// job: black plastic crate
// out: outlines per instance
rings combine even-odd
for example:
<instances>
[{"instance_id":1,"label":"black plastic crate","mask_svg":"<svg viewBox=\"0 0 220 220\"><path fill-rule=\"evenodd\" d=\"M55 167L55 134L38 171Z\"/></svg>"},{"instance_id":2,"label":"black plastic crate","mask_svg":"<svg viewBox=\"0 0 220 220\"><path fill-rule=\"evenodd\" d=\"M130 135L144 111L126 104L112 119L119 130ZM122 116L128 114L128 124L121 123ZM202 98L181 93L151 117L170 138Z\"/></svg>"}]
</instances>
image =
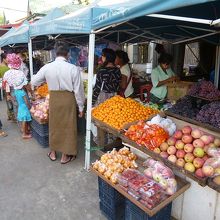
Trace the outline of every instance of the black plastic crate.
<instances>
[{"instance_id":1,"label":"black plastic crate","mask_svg":"<svg viewBox=\"0 0 220 220\"><path fill-rule=\"evenodd\" d=\"M49 128L48 123L46 124L39 124L33 117L31 123L31 125L30 123L32 130L33 130L37 133L42 137L43 136L48 136L49 134Z\"/></svg>"},{"instance_id":2,"label":"black plastic crate","mask_svg":"<svg viewBox=\"0 0 220 220\"><path fill-rule=\"evenodd\" d=\"M171 220L171 215L172 203L171 203L159 211L158 213L151 217L146 213L130 201L131 200L126 199L125 208L125 219L128 220Z\"/></svg>"},{"instance_id":3,"label":"black plastic crate","mask_svg":"<svg viewBox=\"0 0 220 220\"><path fill-rule=\"evenodd\" d=\"M49 136L40 136L33 128L32 130L32 134L33 138L35 138L40 145L44 148L50 147L49 146Z\"/></svg>"},{"instance_id":4,"label":"black plastic crate","mask_svg":"<svg viewBox=\"0 0 220 220\"><path fill-rule=\"evenodd\" d=\"M100 209L103 215L109 220L126 220L125 217L125 208L124 204L120 205L116 205L112 207L108 206L110 205L104 202L100 201Z\"/></svg>"},{"instance_id":5,"label":"black plastic crate","mask_svg":"<svg viewBox=\"0 0 220 220\"><path fill-rule=\"evenodd\" d=\"M99 176L98 179L99 191L100 205L100 209L105 216L108 220L124 220L125 218L125 197L122 195L110 185L102 179Z\"/></svg>"},{"instance_id":6,"label":"black plastic crate","mask_svg":"<svg viewBox=\"0 0 220 220\"><path fill-rule=\"evenodd\" d=\"M118 204L125 203L125 199L123 195L122 195L110 185L101 178L99 176L98 178L99 192L99 196L100 200L104 201L108 204Z\"/></svg>"}]
</instances>

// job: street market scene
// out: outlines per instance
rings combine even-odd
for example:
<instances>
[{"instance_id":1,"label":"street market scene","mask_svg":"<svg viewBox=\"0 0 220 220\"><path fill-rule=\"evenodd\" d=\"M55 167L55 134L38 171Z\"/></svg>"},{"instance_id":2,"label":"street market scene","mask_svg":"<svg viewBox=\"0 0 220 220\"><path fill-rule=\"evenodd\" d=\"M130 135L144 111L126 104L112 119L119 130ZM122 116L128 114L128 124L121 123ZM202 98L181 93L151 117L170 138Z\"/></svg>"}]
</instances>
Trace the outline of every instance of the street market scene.
<instances>
[{"instance_id":1,"label":"street market scene","mask_svg":"<svg viewBox=\"0 0 220 220\"><path fill-rule=\"evenodd\" d=\"M89 219L106 220L220 220L220 85L219 81L220 69L220 0L141 0L137 1L129 0L23 0L16 2L10 0L0 3L0 151L1 157L0 168L0 220L23 220L36 219L55 220L62 219L85 220Z\"/></svg>"}]
</instances>

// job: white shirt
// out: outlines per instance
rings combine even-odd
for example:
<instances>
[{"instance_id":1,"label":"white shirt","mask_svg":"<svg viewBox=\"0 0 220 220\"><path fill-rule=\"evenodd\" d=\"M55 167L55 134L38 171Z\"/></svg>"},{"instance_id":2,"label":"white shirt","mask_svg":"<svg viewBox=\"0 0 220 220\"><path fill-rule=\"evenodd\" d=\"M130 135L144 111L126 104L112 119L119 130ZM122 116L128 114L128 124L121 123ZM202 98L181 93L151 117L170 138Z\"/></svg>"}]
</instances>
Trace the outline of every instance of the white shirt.
<instances>
[{"instance_id":1,"label":"white shirt","mask_svg":"<svg viewBox=\"0 0 220 220\"><path fill-rule=\"evenodd\" d=\"M131 75L131 71L129 65L127 64L125 65L120 68L121 74L127 77L127 83L128 81L129 80ZM132 79L131 79L125 91L125 97L127 97L131 95L134 91L132 84Z\"/></svg>"},{"instance_id":2,"label":"white shirt","mask_svg":"<svg viewBox=\"0 0 220 220\"><path fill-rule=\"evenodd\" d=\"M76 101L79 107L79 111L83 111L85 99L85 97L83 85L79 68L72 64L68 63L64 57L57 57L54 62L47 64L40 69L36 75L34 75L32 81L31 79L31 84L34 86L39 86L46 81L48 85L49 90L59 90L73 92L75 93Z\"/></svg>"},{"instance_id":3,"label":"white shirt","mask_svg":"<svg viewBox=\"0 0 220 220\"><path fill-rule=\"evenodd\" d=\"M20 70L24 73L27 78L29 71L29 70L26 64L22 61L21 65L19 69Z\"/></svg>"}]
</instances>

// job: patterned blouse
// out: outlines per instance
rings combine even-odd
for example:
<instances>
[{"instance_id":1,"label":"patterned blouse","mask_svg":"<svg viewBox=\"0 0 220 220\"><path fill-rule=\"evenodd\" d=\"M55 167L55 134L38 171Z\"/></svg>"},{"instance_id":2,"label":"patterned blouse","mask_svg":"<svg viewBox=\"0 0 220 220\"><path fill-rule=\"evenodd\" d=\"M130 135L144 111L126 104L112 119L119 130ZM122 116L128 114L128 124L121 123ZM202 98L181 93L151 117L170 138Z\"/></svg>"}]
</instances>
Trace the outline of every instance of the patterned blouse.
<instances>
[{"instance_id":1,"label":"patterned blouse","mask_svg":"<svg viewBox=\"0 0 220 220\"><path fill-rule=\"evenodd\" d=\"M119 85L121 78L121 73L119 68L113 67L115 68L109 67L102 67L98 72L97 74L95 88L94 86L93 93L93 99L92 101L93 105L95 104L101 91L107 93L115 93L119 91Z\"/></svg>"}]
</instances>

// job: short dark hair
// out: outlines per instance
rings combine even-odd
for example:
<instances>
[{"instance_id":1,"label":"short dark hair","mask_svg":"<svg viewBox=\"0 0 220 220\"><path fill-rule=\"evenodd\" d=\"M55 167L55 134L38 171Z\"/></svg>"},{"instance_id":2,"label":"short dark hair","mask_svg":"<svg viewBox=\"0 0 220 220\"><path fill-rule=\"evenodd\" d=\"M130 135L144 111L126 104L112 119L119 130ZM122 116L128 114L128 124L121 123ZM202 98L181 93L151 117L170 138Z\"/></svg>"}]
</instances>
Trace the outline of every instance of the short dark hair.
<instances>
[{"instance_id":1,"label":"short dark hair","mask_svg":"<svg viewBox=\"0 0 220 220\"><path fill-rule=\"evenodd\" d=\"M116 56L115 51L109 48L104 48L102 51L102 56L106 57L106 62L105 60L104 66L105 66L109 63L114 63L116 58Z\"/></svg>"},{"instance_id":2,"label":"short dark hair","mask_svg":"<svg viewBox=\"0 0 220 220\"><path fill-rule=\"evenodd\" d=\"M1 53L1 61L4 61L2 60L7 58L7 54L5 53Z\"/></svg>"},{"instance_id":3,"label":"short dark hair","mask_svg":"<svg viewBox=\"0 0 220 220\"><path fill-rule=\"evenodd\" d=\"M130 60L129 59L128 55L125 51L119 50L116 51L116 56L120 58L121 59L123 64L128 64Z\"/></svg>"},{"instance_id":4,"label":"short dark hair","mask_svg":"<svg viewBox=\"0 0 220 220\"><path fill-rule=\"evenodd\" d=\"M60 42L58 42L55 44L56 56L61 56L66 57L68 55L69 51L69 46L67 44Z\"/></svg>"},{"instance_id":5,"label":"short dark hair","mask_svg":"<svg viewBox=\"0 0 220 220\"><path fill-rule=\"evenodd\" d=\"M167 53L162 53L159 58L158 61L158 63L167 64L169 65L172 61L173 59L172 55L171 55Z\"/></svg>"}]
</instances>

